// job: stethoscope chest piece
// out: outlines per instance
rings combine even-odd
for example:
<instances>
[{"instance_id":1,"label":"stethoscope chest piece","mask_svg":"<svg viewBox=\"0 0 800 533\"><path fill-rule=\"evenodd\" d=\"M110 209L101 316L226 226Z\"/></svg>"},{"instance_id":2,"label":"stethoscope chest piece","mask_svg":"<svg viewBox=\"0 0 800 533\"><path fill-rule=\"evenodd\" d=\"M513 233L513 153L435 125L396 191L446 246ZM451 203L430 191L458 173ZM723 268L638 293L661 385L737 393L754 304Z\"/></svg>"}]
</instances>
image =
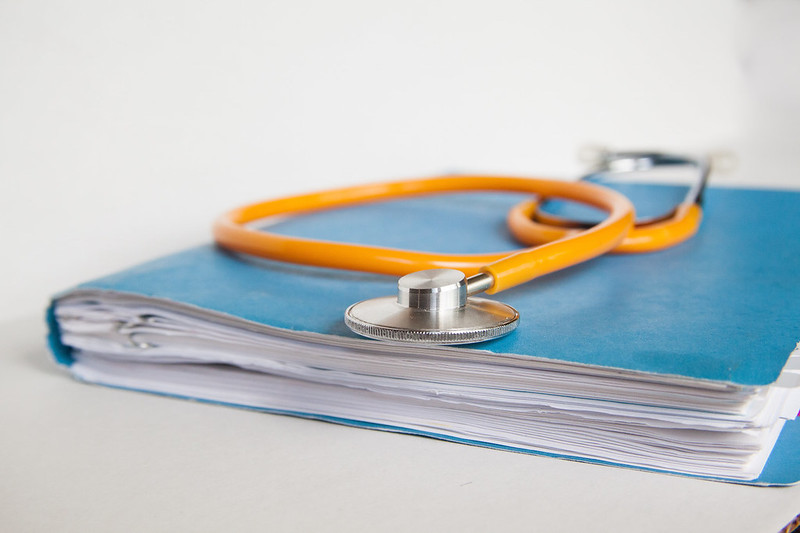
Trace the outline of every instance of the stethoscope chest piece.
<instances>
[{"instance_id":1,"label":"stethoscope chest piece","mask_svg":"<svg viewBox=\"0 0 800 533\"><path fill-rule=\"evenodd\" d=\"M438 344L463 344L479 342L499 337L512 331L517 327L519 315L515 309L499 302L468 296L468 283L464 274L458 270L446 269L433 269L411 273L399 279L397 298L390 296L367 300L351 305L345 312L345 324L357 334L379 340L399 342Z\"/></svg>"}]
</instances>

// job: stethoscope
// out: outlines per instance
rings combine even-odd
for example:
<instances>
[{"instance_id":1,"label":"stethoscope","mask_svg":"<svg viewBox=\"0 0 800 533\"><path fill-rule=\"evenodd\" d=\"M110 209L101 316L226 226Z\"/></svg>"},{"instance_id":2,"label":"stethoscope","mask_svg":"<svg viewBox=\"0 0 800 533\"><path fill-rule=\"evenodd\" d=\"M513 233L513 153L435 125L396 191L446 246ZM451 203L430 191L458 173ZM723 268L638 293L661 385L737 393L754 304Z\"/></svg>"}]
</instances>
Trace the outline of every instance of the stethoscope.
<instances>
[{"instance_id":1,"label":"stethoscope","mask_svg":"<svg viewBox=\"0 0 800 533\"><path fill-rule=\"evenodd\" d=\"M651 152L601 152L589 173L579 181L571 182L536 178L472 175L449 176L364 185L265 201L240 207L221 216L214 224L213 233L218 245L234 251L286 262L332 268L399 275L397 295L375 298L355 303L345 311L345 323L353 332L369 338L396 342L438 344L463 344L489 340L512 332L519 323L519 313L509 305L474 296L481 293L494 294L530 280L610 252L635 253L658 250L683 242L697 232L702 216L701 201L709 173L708 160ZM246 225L266 218L411 196L478 190L530 193L533 198L513 207L507 215L508 228L517 240L528 247L510 253L461 255L432 253L319 240L281 235ZM594 176L679 166L692 168L698 177L679 205L662 216L636 221L633 203L618 191L590 182ZM600 223L582 222L547 214L541 209L544 203L557 198L599 208L608 214Z\"/></svg>"}]
</instances>

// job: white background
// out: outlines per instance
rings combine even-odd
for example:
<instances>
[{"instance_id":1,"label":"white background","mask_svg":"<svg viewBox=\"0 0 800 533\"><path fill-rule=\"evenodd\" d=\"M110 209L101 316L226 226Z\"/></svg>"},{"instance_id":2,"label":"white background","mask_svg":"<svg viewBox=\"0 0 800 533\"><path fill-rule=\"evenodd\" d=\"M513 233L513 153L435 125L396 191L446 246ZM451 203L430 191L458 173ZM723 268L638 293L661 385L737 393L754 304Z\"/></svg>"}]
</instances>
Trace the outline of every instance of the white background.
<instances>
[{"instance_id":1,"label":"white background","mask_svg":"<svg viewBox=\"0 0 800 533\"><path fill-rule=\"evenodd\" d=\"M800 4L791 0L744 3L732 1L614 2L316 1L169 1L5 1L0 3L0 223L3 245L1 319L41 311L50 294L80 282L207 239L214 216L238 204L278 195L382 179L423 176L456 170L573 177L579 169L576 153L586 144L696 152L723 151L739 158L734 172L715 177L716 184L797 185L800 72Z\"/></svg>"},{"instance_id":2,"label":"white background","mask_svg":"<svg viewBox=\"0 0 800 533\"><path fill-rule=\"evenodd\" d=\"M734 168L713 178L715 184L800 187L800 3L792 0L639 2L433 1L374 2L364 1L0 1L0 275L3 357L0 445L0 521L17 530L150 530L252 528L302 529L313 524L363 529L448 528L482 530L498 523L522 531L532 524L596 529L705 530L709 527L774 530L790 519L798 491L745 488L496 452L89 387L69 381L46 360L40 317L50 295L75 284L178 249L208 241L213 217L236 205L272 196L377 180L422 176L455 170L573 177L580 169L575 155L584 145L723 153Z\"/></svg>"}]
</instances>

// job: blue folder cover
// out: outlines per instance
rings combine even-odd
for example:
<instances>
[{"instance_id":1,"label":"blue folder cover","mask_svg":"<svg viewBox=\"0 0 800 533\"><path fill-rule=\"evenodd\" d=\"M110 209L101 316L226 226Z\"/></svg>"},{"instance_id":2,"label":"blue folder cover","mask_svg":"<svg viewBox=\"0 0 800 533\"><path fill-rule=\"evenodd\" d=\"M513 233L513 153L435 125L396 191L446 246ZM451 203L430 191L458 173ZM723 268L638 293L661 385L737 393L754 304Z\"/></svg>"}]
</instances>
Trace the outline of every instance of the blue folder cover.
<instances>
[{"instance_id":1,"label":"blue folder cover","mask_svg":"<svg viewBox=\"0 0 800 533\"><path fill-rule=\"evenodd\" d=\"M694 238L674 248L644 255L607 255L537 280L495 296L520 310L521 322L517 330L504 338L465 347L625 370L744 385L768 385L775 381L800 337L800 280L796 260L800 255L800 192L712 188L706 192L703 226ZM357 300L396 293L396 279L386 276L293 265L239 256L208 245L171 255L80 286L166 299L285 329L355 337L343 324L343 310ZM464 193L393 201L311 214L281 222L270 230L301 236L443 252L492 252L517 249L503 222L508 208L521 199L518 195ZM788 484L800 481L800 421L788 421L764 471L754 484ZM640 213L659 210L658 203L669 202L680 192L662 186L625 186L621 190L633 198ZM48 316L51 348L60 364L71 364L69 348L61 344L51 306Z\"/></svg>"}]
</instances>

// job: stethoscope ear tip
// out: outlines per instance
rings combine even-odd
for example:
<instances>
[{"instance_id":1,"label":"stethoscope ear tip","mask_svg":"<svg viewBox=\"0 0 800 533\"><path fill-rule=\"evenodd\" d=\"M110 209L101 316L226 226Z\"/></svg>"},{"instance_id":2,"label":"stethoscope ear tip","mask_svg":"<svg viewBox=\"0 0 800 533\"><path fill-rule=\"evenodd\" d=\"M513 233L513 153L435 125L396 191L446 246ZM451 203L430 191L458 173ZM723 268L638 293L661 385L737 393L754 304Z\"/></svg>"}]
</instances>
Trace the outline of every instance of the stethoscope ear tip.
<instances>
[{"instance_id":1,"label":"stethoscope ear tip","mask_svg":"<svg viewBox=\"0 0 800 533\"><path fill-rule=\"evenodd\" d=\"M366 300L352 305L345 311L345 323L355 333L373 339L400 343L433 344L449 345L475 343L500 337L513 331L518 325L519 315L513 307L495 301L478 298L468 298L466 277L462 272L450 269L433 269L412 273L399 279L397 298L389 296Z\"/></svg>"}]
</instances>

